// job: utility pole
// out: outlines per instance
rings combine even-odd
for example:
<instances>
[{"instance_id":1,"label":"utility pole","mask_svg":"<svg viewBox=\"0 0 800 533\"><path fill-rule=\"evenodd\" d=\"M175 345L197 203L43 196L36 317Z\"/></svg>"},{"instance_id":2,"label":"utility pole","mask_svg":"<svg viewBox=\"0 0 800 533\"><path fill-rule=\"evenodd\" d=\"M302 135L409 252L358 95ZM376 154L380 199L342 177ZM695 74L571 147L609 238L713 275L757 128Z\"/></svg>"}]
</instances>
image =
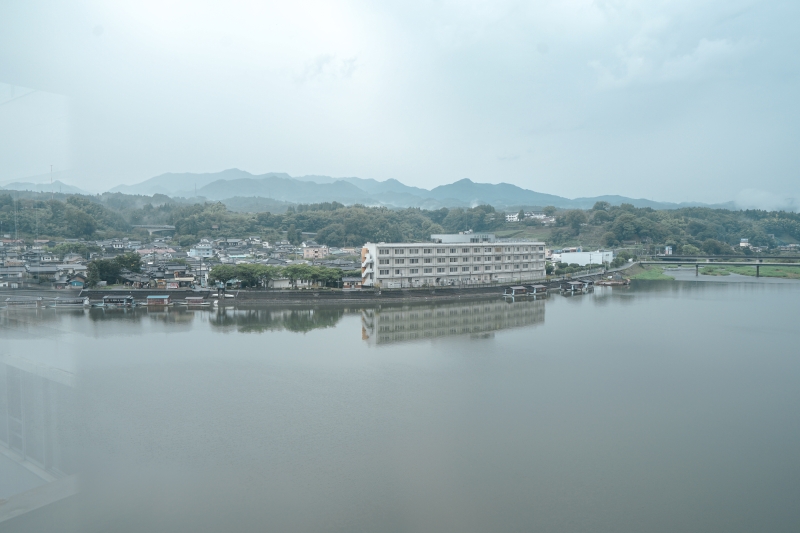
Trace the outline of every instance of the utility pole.
<instances>
[{"instance_id":1,"label":"utility pole","mask_svg":"<svg viewBox=\"0 0 800 533\"><path fill-rule=\"evenodd\" d=\"M17 214L18 194L18 190L15 196L16 200L14 203L14 214L15 234L15 240L18 241L18 231Z\"/></svg>"}]
</instances>

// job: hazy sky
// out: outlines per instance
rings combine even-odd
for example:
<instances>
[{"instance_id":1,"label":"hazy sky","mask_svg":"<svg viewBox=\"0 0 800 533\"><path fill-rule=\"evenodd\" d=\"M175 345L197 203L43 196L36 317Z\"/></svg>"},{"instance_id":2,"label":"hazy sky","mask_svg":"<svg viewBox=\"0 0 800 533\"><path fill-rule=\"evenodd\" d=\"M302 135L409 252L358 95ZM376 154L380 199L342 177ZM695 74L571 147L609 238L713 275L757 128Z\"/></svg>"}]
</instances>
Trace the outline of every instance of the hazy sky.
<instances>
[{"instance_id":1,"label":"hazy sky","mask_svg":"<svg viewBox=\"0 0 800 533\"><path fill-rule=\"evenodd\" d=\"M800 195L800 2L720 0L541 1L367 2L171 2L167 1L47 2L10 0L0 3L0 183L48 172L52 163L71 184L94 190L139 181L164 172L210 172L236 167L255 173L275 171L398 180L426 188L464 178L485 182L509 182L539 191L571 197L613 193L671 201L717 201L760 198L764 203Z\"/></svg>"}]
</instances>

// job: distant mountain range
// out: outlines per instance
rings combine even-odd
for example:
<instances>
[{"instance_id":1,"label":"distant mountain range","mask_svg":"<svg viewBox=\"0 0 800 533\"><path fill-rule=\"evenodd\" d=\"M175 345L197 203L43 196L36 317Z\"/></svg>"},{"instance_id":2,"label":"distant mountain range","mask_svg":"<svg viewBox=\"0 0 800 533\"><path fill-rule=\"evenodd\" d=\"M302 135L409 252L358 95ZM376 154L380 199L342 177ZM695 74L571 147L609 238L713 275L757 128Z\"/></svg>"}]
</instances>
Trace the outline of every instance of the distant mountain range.
<instances>
[{"instance_id":1,"label":"distant mountain range","mask_svg":"<svg viewBox=\"0 0 800 533\"><path fill-rule=\"evenodd\" d=\"M52 184L48 183L13 182L6 184L0 188L0 190L32 191L36 192L74 194L91 194L77 187L66 184L56 179Z\"/></svg>"},{"instance_id":2,"label":"distant mountain range","mask_svg":"<svg viewBox=\"0 0 800 533\"><path fill-rule=\"evenodd\" d=\"M213 201L234 200L239 210L243 210L248 203L255 209L260 205L284 206L288 204L330 202L402 208L411 207L434 209L445 207L469 207L482 204L490 204L499 209L517 209L523 207L591 208L597 201L606 201L613 205L629 203L637 207L651 207L655 209L674 209L682 207L708 205L697 203L670 203L612 195L571 199L533 191L505 183L496 184L478 183L465 179L429 190L406 185L394 179L382 181L352 177L338 178L314 175L293 177L285 173L271 173L256 175L237 169L230 169L217 173L166 173L134 185L119 185L108 192L151 195L156 194L188 198L198 197ZM244 198L264 198L271 202L244 202ZM715 207L734 208L732 203L715 205Z\"/></svg>"}]
</instances>

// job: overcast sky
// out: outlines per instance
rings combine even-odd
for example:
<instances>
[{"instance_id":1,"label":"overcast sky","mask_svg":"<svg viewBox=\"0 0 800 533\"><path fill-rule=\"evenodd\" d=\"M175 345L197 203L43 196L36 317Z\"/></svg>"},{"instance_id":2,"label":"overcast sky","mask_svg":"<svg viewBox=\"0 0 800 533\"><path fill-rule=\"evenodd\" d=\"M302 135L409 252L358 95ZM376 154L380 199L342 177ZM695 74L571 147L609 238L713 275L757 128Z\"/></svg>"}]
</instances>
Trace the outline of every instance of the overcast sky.
<instances>
[{"instance_id":1,"label":"overcast sky","mask_svg":"<svg viewBox=\"0 0 800 533\"><path fill-rule=\"evenodd\" d=\"M0 183L48 172L52 163L68 183L100 191L120 183L134 183L164 172L212 172L234 167L257 173L272 171L396 180L427 188L465 178L483 182L508 182L538 191L570 197L615 194L669 201L724 201L737 198L779 204L786 197L800 197L800 2L727 0L489 1L419 2L171 2L167 1L47 2L9 0L0 4Z\"/></svg>"}]
</instances>

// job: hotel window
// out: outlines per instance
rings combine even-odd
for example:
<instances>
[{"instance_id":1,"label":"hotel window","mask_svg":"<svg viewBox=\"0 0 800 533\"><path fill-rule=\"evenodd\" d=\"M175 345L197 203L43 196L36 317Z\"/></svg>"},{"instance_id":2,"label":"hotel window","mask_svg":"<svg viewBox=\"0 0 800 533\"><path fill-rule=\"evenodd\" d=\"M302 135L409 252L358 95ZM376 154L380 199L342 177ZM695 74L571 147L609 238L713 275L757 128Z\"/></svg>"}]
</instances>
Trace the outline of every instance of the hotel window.
<instances>
[{"instance_id":1,"label":"hotel window","mask_svg":"<svg viewBox=\"0 0 800 533\"><path fill-rule=\"evenodd\" d=\"M395 271L395 275L401 275L401 271L402 272L400 269L396 269Z\"/></svg>"},{"instance_id":2,"label":"hotel window","mask_svg":"<svg viewBox=\"0 0 800 533\"><path fill-rule=\"evenodd\" d=\"M540 246L539 249L539 251L543 251L543 246Z\"/></svg>"},{"instance_id":3,"label":"hotel window","mask_svg":"<svg viewBox=\"0 0 800 533\"><path fill-rule=\"evenodd\" d=\"M389 275L389 270L380 270L379 273L381 275Z\"/></svg>"},{"instance_id":4,"label":"hotel window","mask_svg":"<svg viewBox=\"0 0 800 533\"><path fill-rule=\"evenodd\" d=\"M456 249L454 248L450 248L449 251L449 253L456 253Z\"/></svg>"},{"instance_id":5,"label":"hotel window","mask_svg":"<svg viewBox=\"0 0 800 533\"><path fill-rule=\"evenodd\" d=\"M510 265L506 264L505 266L505 270L510 270Z\"/></svg>"},{"instance_id":6,"label":"hotel window","mask_svg":"<svg viewBox=\"0 0 800 533\"><path fill-rule=\"evenodd\" d=\"M475 266L474 269L474 271L480 271L481 267L477 266Z\"/></svg>"},{"instance_id":7,"label":"hotel window","mask_svg":"<svg viewBox=\"0 0 800 533\"><path fill-rule=\"evenodd\" d=\"M409 252L411 254L419 254L419 249L410 249Z\"/></svg>"},{"instance_id":8,"label":"hotel window","mask_svg":"<svg viewBox=\"0 0 800 533\"><path fill-rule=\"evenodd\" d=\"M432 268L425 268L424 267L423 272L427 274L432 273Z\"/></svg>"},{"instance_id":9,"label":"hotel window","mask_svg":"<svg viewBox=\"0 0 800 533\"><path fill-rule=\"evenodd\" d=\"M514 267L514 269L520 269L520 265L519 264L515 264Z\"/></svg>"},{"instance_id":10,"label":"hotel window","mask_svg":"<svg viewBox=\"0 0 800 533\"><path fill-rule=\"evenodd\" d=\"M470 249L468 248L463 248L462 251L462 253L469 253Z\"/></svg>"},{"instance_id":11,"label":"hotel window","mask_svg":"<svg viewBox=\"0 0 800 533\"><path fill-rule=\"evenodd\" d=\"M437 248L436 251L436 253L445 253L445 249L443 248Z\"/></svg>"},{"instance_id":12,"label":"hotel window","mask_svg":"<svg viewBox=\"0 0 800 533\"><path fill-rule=\"evenodd\" d=\"M395 254L404 254L405 249L395 249Z\"/></svg>"},{"instance_id":13,"label":"hotel window","mask_svg":"<svg viewBox=\"0 0 800 533\"><path fill-rule=\"evenodd\" d=\"M471 260L467 257L464 257L462 260L462 262L466 262L465 263L470 261Z\"/></svg>"},{"instance_id":14,"label":"hotel window","mask_svg":"<svg viewBox=\"0 0 800 533\"><path fill-rule=\"evenodd\" d=\"M451 257L450 260L451 263L456 262L458 262L458 258L456 257Z\"/></svg>"},{"instance_id":15,"label":"hotel window","mask_svg":"<svg viewBox=\"0 0 800 533\"><path fill-rule=\"evenodd\" d=\"M445 258L437 258L437 263L442 263L446 262Z\"/></svg>"},{"instance_id":16,"label":"hotel window","mask_svg":"<svg viewBox=\"0 0 800 533\"><path fill-rule=\"evenodd\" d=\"M528 268L528 264L523 264L523 269L527 269Z\"/></svg>"},{"instance_id":17,"label":"hotel window","mask_svg":"<svg viewBox=\"0 0 800 533\"><path fill-rule=\"evenodd\" d=\"M418 264L419 263L419 259L417 258L412 258L411 260L410 258L410 263L414 264Z\"/></svg>"},{"instance_id":18,"label":"hotel window","mask_svg":"<svg viewBox=\"0 0 800 533\"><path fill-rule=\"evenodd\" d=\"M382 255L389 254L389 249L379 249L379 254Z\"/></svg>"},{"instance_id":19,"label":"hotel window","mask_svg":"<svg viewBox=\"0 0 800 533\"><path fill-rule=\"evenodd\" d=\"M523 258L525 260L529 259L528 258L528 255L524 255Z\"/></svg>"},{"instance_id":20,"label":"hotel window","mask_svg":"<svg viewBox=\"0 0 800 533\"><path fill-rule=\"evenodd\" d=\"M495 259L495 261L501 261L502 259L502 257L500 256L496 256Z\"/></svg>"},{"instance_id":21,"label":"hotel window","mask_svg":"<svg viewBox=\"0 0 800 533\"><path fill-rule=\"evenodd\" d=\"M425 248L427 249L423 249L423 253L426 254L430 254L432 253L432 249L430 248Z\"/></svg>"},{"instance_id":22,"label":"hotel window","mask_svg":"<svg viewBox=\"0 0 800 533\"><path fill-rule=\"evenodd\" d=\"M442 273L446 270L445 269L440 267L438 268L437 269L437 273Z\"/></svg>"},{"instance_id":23,"label":"hotel window","mask_svg":"<svg viewBox=\"0 0 800 533\"><path fill-rule=\"evenodd\" d=\"M420 270L416 268L414 269L410 269L410 273L413 274L417 274L419 271Z\"/></svg>"},{"instance_id":24,"label":"hotel window","mask_svg":"<svg viewBox=\"0 0 800 533\"><path fill-rule=\"evenodd\" d=\"M428 263L426 264L432 263L432 259L430 258L425 258L424 261L424 263Z\"/></svg>"},{"instance_id":25,"label":"hotel window","mask_svg":"<svg viewBox=\"0 0 800 533\"><path fill-rule=\"evenodd\" d=\"M484 252L490 253L491 251L492 253L492 248L484 248Z\"/></svg>"},{"instance_id":26,"label":"hotel window","mask_svg":"<svg viewBox=\"0 0 800 533\"><path fill-rule=\"evenodd\" d=\"M473 251L475 253L480 253L480 248L474 248Z\"/></svg>"},{"instance_id":27,"label":"hotel window","mask_svg":"<svg viewBox=\"0 0 800 533\"><path fill-rule=\"evenodd\" d=\"M500 265L496 265L495 268L495 270L502 270L502 266Z\"/></svg>"},{"instance_id":28,"label":"hotel window","mask_svg":"<svg viewBox=\"0 0 800 533\"><path fill-rule=\"evenodd\" d=\"M489 271L493 268L490 266L486 266L485 269L487 271Z\"/></svg>"},{"instance_id":29,"label":"hotel window","mask_svg":"<svg viewBox=\"0 0 800 533\"><path fill-rule=\"evenodd\" d=\"M379 262L379 264L384 265L388 265L389 263L389 259L380 259Z\"/></svg>"},{"instance_id":30,"label":"hotel window","mask_svg":"<svg viewBox=\"0 0 800 533\"><path fill-rule=\"evenodd\" d=\"M458 267L450 267L449 271L452 272L458 272Z\"/></svg>"},{"instance_id":31,"label":"hotel window","mask_svg":"<svg viewBox=\"0 0 800 533\"><path fill-rule=\"evenodd\" d=\"M462 271L465 272L469 272L470 270L470 268L468 267L462 267Z\"/></svg>"},{"instance_id":32,"label":"hotel window","mask_svg":"<svg viewBox=\"0 0 800 533\"><path fill-rule=\"evenodd\" d=\"M395 264L402 264L404 263L404 259L395 259Z\"/></svg>"}]
</instances>

